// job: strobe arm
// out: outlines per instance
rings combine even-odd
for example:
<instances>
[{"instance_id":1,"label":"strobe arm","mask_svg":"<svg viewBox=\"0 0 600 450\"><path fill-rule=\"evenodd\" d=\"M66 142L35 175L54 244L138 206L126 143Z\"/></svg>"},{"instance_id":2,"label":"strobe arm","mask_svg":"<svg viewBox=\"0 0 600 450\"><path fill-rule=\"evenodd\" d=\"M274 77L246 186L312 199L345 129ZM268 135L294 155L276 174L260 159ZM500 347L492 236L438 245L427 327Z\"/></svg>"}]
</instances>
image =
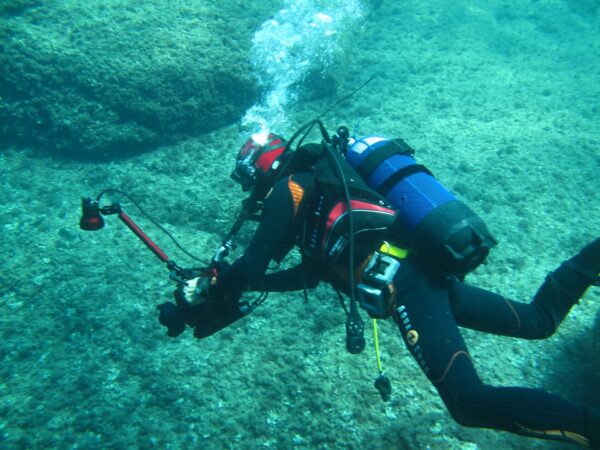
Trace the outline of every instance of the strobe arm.
<instances>
[{"instance_id":1,"label":"strobe arm","mask_svg":"<svg viewBox=\"0 0 600 450\"><path fill-rule=\"evenodd\" d=\"M118 218L140 239L161 261L166 263L169 262L169 258L144 232L130 217L120 210L118 213Z\"/></svg>"},{"instance_id":2,"label":"strobe arm","mask_svg":"<svg viewBox=\"0 0 600 450\"><path fill-rule=\"evenodd\" d=\"M161 262L166 263L167 267L171 272L171 278L178 282L181 282L189 277L185 270L178 266L175 262L170 260L167 254L154 243L138 225L126 214L122 210L118 203L114 203L110 205L99 208L98 201L85 197L82 201L82 216L80 222L80 228L84 230L93 231L103 228L104 222L101 215L112 215L117 214L120 221L126 225L146 246L150 250L155 254Z\"/></svg>"},{"instance_id":3,"label":"strobe arm","mask_svg":"<svg viewBox=\"0 0 600 450\"><path fill-rule=\"evenodd\" d=\"M151 250L162 262L167 263L169 259L165 252L160 249L157 244L152 241L145 233L128 215L123 212L119 203L113 203L110 205L99 208L99 212L103 215L110 215L117 214L118 218L145 244L147 248Z\"/></svg>"}]
</instances>

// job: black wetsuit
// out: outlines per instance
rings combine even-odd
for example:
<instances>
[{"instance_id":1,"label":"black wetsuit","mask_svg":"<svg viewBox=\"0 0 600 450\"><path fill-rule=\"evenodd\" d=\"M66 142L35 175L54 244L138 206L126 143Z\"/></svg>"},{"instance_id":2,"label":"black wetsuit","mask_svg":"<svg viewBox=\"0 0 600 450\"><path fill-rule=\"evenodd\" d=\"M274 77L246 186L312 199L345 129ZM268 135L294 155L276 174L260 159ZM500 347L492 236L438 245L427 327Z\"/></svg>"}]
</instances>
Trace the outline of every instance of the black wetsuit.
<instances>
[{"instance_id":1,"label":"black wetsuit","mask_svg":"<svg viewBox=\"0 0 600 450\"><path fill-rule=\"evenodd\" d=\"M497 429L530 436L570 441L585 444L600 442L600 415L597 411L577 405L540 389L513 387L495 387L484 384L479 377L458 326L501 335L530 339L540 339L550 336L590 283L589 279L564 264L546 280L531 303L526 304L509 300L497 294L465 284L456 279L436 275L424 264L410 257L401 261L401 266L394 279L396 294L393 316L408 349L439 393L453 418L462 425ZM337 278L326 271L310 269L310 264L273 274L264 275L270 260L282 256L293 247L308 215L309 198L304 198L296 210L288 184L290 180L286 178L277 182L264 204L264 213L255 235L242 257L220 275L214 291L217 295L235 291L250 290L289 291L315 286L321 278L331 282ZM309 181L309 173L292 175L292 180L303 187Z\"/></svg>"}]
</instances>

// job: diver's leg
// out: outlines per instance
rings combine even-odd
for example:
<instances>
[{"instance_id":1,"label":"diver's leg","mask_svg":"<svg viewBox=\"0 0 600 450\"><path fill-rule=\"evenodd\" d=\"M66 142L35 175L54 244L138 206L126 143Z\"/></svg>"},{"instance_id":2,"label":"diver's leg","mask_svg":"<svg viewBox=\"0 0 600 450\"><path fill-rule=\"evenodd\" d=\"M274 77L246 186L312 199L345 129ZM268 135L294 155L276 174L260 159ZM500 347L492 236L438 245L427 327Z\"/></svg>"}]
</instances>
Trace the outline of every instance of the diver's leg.
<instances>
[{"instance_id":1,"label":"diver's leg","mask_svg":"<svg viewBox=\"0 0 600 450\"><path fill-rule=\"evenodd\" d=\"M479 288L461 283L454 279L448 282L448 289L452 313L459 326L500 335L530 339L541 339L550 335L554 330L550 321L542 309L532 303L525 303L513 301L495 293Z\"/></svg>"},{"instance_id":2,"label":"diver's leg","mask_svg":"<svg viewBox=\"0 0 600 450\"><path fill-rule=\"evenodd\" d=\"M541 390L513 387L495 387L484 385L478 376L451 310L448 290L443 280L432 278L411 261L403 263L395 278L396 296L394 311L394 319L398 325L406 346L437 390L453 418L462 425L503 430L523 435L577 442L584 444L591 438L599 439L594 433L600 433L600 418L598 414Z\"/></svg>"},{"instance_id":3,"label":"diver's leg","mask_svg":"<svg viewBox=\"0 0 600 450\"><path fill-rule=\"evenodd\" d=\"M572 307L591 285L597 284L600 267L600 239L597 239L572 258L562 263L560 267L548 275L531 303L524 303L512 301L494 293L460 283L454 279L449 281L450 302L453 313L459 325L496 334L532 339L540 339L551 336Z\"/></svg>"},{"instance_id":4,"label":"diver's leg","mask_svg":"<svg viewBox=\"0 0 600 450\"><path fill-rule=\"evenodd\" d=\"M536 294L532 303L543 309L555 330L575 303L576 304L590 286L598 285L600 268L600 237L580 251L577 255L562 263L560 267L546 277L545 281Z\"/></svg>"}]
</instances>

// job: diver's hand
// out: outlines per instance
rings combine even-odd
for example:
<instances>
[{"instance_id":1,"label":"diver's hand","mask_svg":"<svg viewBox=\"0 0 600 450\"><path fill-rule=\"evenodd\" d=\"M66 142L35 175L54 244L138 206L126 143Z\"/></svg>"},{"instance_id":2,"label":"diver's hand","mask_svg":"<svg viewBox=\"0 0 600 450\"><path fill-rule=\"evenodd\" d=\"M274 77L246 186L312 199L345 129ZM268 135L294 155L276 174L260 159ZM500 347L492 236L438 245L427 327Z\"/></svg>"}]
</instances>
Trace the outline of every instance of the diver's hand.
<instances>
[{"instance_id":1,"label":"diver's hand","mask_svg":"<svg viewBox=\"0 0 600 450\"><path fill-rule=\"evenodd\" d=\"M205 301L210 298L210 286L216 284L216 277L211 274L205 275L193 279L187 280L185 284L182 288L182 293L186 301L193 306L202 304Z\"/></svg>"}]
</instances>

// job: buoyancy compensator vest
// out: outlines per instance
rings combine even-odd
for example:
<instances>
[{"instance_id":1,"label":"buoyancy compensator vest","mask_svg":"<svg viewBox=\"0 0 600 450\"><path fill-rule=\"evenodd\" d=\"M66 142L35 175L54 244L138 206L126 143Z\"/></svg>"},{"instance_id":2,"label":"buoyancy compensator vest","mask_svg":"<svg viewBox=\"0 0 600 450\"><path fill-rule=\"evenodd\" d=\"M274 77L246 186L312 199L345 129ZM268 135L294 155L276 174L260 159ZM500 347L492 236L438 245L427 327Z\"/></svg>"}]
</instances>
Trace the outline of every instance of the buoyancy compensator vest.
<instances>
[{"instance_id":1,"label":"buoyancy compensator vest","mask_svg":"<svg viewBox=\"0 0 600 450\"><path fill-rule=\"evenodd\" d=\"M313 168L313 212L304 236L304 252L308 255L329 263L341 264L347 268L348 254L351 230L348 206L340 180L333 168L330 158L337 158L344 175L350 196L350 205L353 219L354 259L356 264L360 264L375 250L388 235L396 219L397 212L393 209L392 205L370 187L364 181L339 153L332 153L325 157L319 159Z\"/></svg>"},{"instance_id":2,"label":"buoyancy compensator vest","mask_svg":"<svg viewBox=\"0 0 600 450\"><path fill-rule=\"evenodd\" d=\"M346 159L365 180L367 184L388 200L399 211L393 234L397 244L410 250L412 254L422 259L442 273L462 277L480 265L486 258L490 249L498 243L488 230L482 219L438 182L427 168L417 163L413 157L414 151L410 146L400 139L392 140L379 136L367 136L354 141L348 148Z\"/></svg>"},{"instance_id":3,"label":"buoyancy compensator vest","mask_svg":"<svg viewBox=\"0 0 600 450\"><path fill-rule=\"evenodd\" d=\"M349 245L351 232L347 201L339 174L335 171L333 157L337 160L349 192L353 220L354 258L357 264L365 260L368 255L378 248L382 241L388 237L389 232L396 220L397 212L387 200L370 187L348 162L337 152L328 152L323 144L307 144L293 152L282 168L281 177L298 172L311 172L311 180L305 196L310 198L309 213L300 241L303 256L326 263L332 263L347 267Z\"/></svg>"}]
</instances>

